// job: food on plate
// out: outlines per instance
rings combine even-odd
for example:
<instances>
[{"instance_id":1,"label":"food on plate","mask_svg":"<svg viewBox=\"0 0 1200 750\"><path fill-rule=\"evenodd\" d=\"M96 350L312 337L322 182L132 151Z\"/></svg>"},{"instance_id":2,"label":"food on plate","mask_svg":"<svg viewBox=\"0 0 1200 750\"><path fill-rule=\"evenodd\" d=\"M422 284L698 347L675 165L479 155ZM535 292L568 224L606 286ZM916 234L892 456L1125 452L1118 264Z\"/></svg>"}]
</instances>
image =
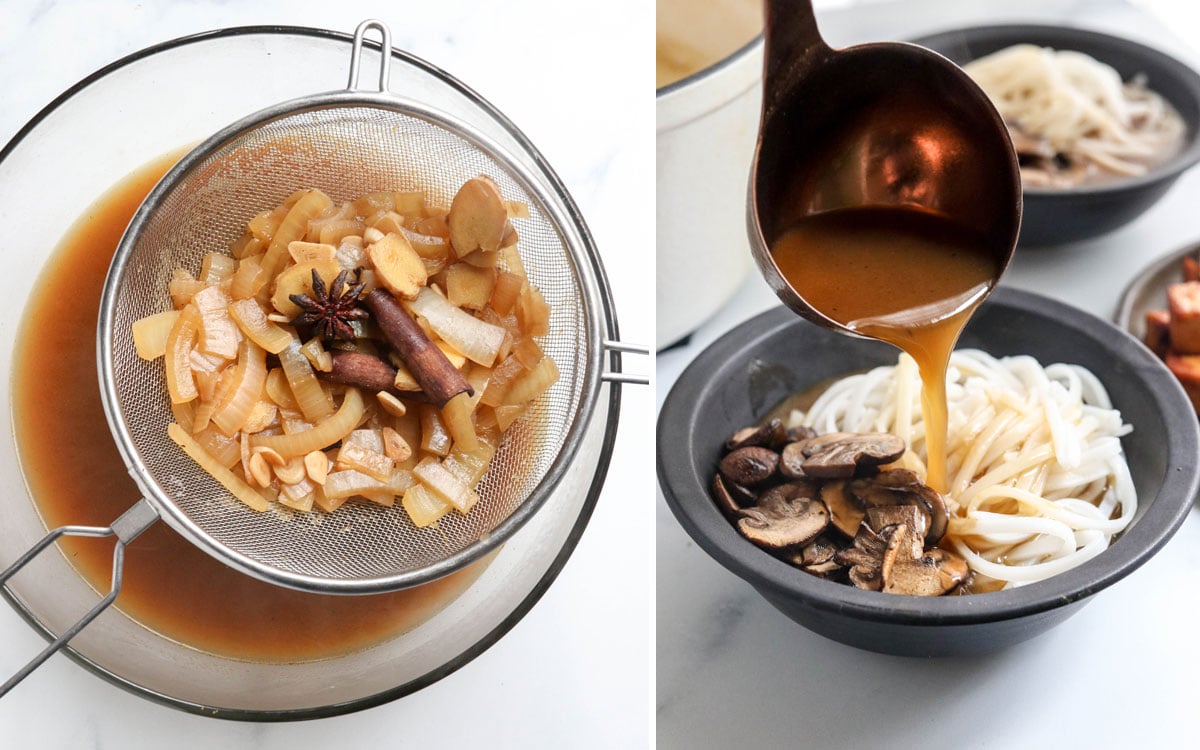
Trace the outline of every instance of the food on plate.
<instances>
[{"instance_id":1,"label":"food on plate","mask_svg":"<svg viewBox=\"0 0 1200 750\"><path fill-rule=\"evenodd\" d=\"M228 254L208 253L197 269L176 268L168 284L174 308L134 322L131 335L142 359L163 359L173 418L167 434L184 452L248 507L263 512L275 502L294 511L334 511L352 497L388 507L400 502L416 526L429 526L451 511L467 514L479 499L475 487L487 471L504 433L559 376L557 366L537 342L549 332L550 306L525 274L512 217L528 216L525 206L506 201L492 179L482 176L463 183L448 209L429 205L424 193L379 191L339 203L315 188L296 192L279 205L252 217Z\"/></svg>"},{"instance_id":2,"label":"food on plate","mask_svg":"<svg viewBox=\"0 0 1200 750\"><path fill-rule=\"evenodd\" d=\"M1099 554L1132 522L1138 502L1119 439L1130 431L1096 377L1084 368L1063 363L1044 366L1026 355L998 359L978 350L960 350L951 356L948 380L947 492L940 493L927 485L927 437L920 396L921 382L913 358L901 354L897 364L841 378L809 395L807 409L785 408L761 425L741 430L730 439L712 485L717 505L749 540L808 573L867 589L909 594L977 593L1034 582L1068 570Z\"/></svg>"},{"instance_id":3,"label":"food on plate","mask_svg":"<svg viewBox=\"0 0 1200 750\"><path fill-rule=\"evenodd\" d=\"M1146 346L1162 359L1182 385L1196 411L1200 414L1200 255L1190 252L1181 259L1181 281L1168 285L1166 296L1167 308L1152 310L1146 313L1144 339Z\"/></svg>"},{"instance_id":4,"label":"food on plate","mask_svg":"<svg viewBox=\"0 0 1200 750\"><path fill-rule=\"evenodd\" d=\"M1162 164L1182 150L1186 128L1182 118L1162 96L1148 88L1142 75L1125 82L1115 69L1083 53L1022 44L1006 48L963 65L965 71L984 89L1008 125L1019 159L1024 187L1066 188L1140 175Z\"/></svg>"}]
</instances>

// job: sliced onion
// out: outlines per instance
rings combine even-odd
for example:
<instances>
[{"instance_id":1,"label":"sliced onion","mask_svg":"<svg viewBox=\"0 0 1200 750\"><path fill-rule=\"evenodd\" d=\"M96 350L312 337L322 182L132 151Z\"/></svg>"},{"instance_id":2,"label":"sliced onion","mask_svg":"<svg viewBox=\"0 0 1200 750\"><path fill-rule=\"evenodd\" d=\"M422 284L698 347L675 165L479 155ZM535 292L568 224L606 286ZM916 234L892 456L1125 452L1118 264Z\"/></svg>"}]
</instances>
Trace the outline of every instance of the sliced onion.
<instances>
[{"instance_id":1,"label":"sliced onion","mask_svg":"<svg viewBox=\"0 0 1200 750\"><path fill-rule=\"evenodd\" d=\"M477 319L455 306L435 291L426 287L421 289L415 300L405 302L411 311L423 317L437 335L471 360L488 367L494 362L503 342L504 329Z\"/></svg>"},{"instance_id":2,"label":"sliced onion","mask_svg":"<svg viewBox=\"0 0 1200 750\"><path fill-rule=\"evenodd\" d=\"M168 335L166 346L166 380L171 401L176 404L192 401L199 396L191 366L190 355L199 331L199 315L194 306L188 304L177 319Z\"/></svg>"},{"instance_id":3,"label":"sliced onion","mask_svg":"<svg viewBox=\"0 0 1200 750\"><path fill-rule=\"evenodd\" d=\"M231 359L236 356L239 342L241 336L236 325L227 310L231 300L218 286L210 286L194 295L192 301L201 316L200 348L203 352Z\"/></svg>"},{"instance_id":4,"label":"sliced onion","mask_svg":"<svg viewBox=\"0 0 1200 750\"><path fill-rule=\"evenodd\" d=\"M168 436L206 472L215 479L238 499L253 510L261 512L266 511L269 506L268 500L211 455L178 424L172 422L168 427Z\"/></svg>"},{"instance_id":5,"label":"sliced onion","mask_svg":"<svg viewBox=\"0 0 1200 750\"><path fill-rule=\"evenodd\" d=\"M528 402L550 388L559 379L559 372L554 360L547 356L536 366L513 381L504 398L505 405L519 405Z\"/></svg>"},{"instance_id":6,"label":"sliced onion","mask_svg":"<svg viewBox=\"0 0 1200 750\"><path fill-rule=\"evenodd\" d=\"M290 332L270 321L260 305L252 299L241 299L230 304L228 310L233 320L245 335L253 340L256 344L272 354L277 354L287 347L293 339Z\"/></svg>"},{"instance_id":7,"label":"sliced onion","mask_svg":"<svg viewBox=\"0 0 1200 750\"><path fill-rule=\"evenodd\" d=\"M478 494L468 485L460 480L440 464L436 459L426 458L419 462L413 470L413 475L424 485L439 497L452 505L461 513L466 514L476 503L479 499Z\"/></svg>"},{"instance_id":8,"label":"sliced onion","mask_svg":"<svg viewBox=\"0 0 1200 750\"><path fill-rule=\"evenodd\" d=\"M321 386L308 359L302 354L299 341L293 340L288 347L277 353L286 376L288 384L300 410L309 421L315 422L326 417L334 411L333 404Z\"/></svg>"},{"instance_id":9,"label":"sliced onion","mask_svg":"<svg viewBox=\"0 0 1200 750\"><path fill-rule=\"evenodd\" d=\"M180 315L180 311L172 310L151 315L134 322L131 327L132 334L137 355L144 360L152 360L164 355L167 350L167 340L171 330Z\"/></svg>"},{"instance_id":10,"label":"sliced onion","mask_svg":"<svg viewBox=\"0 0 1200 750\"><path fill-rule=\"evenodd\" d=\"M248 338L244 338L240 346L237 366L229 392L218 404L211 419L224 434L231 436L241 429L262 394L266 377L266 354L263 348Z\"/></svg>"},{"instance_id":11,"label":"sliced onion","mask_svg":"<svg viewBox=\"0 0 1200 750\"><path fill-rule=\"evenodd\" d=\"M431 525L451 510L452 506L429 490L423 485L417 484L404 493L402 504L416 526L423 527Z\"/></svg>"},{"instance_id":12,"label":"sliced onion","mask_svg":"<svg viewBox=\"0 0 1200 750\"><path fill-rule=\"evenodd\" d=\"M286 458L301 456L315 450L321 450L343 439L358 426L365 412L364 402L358 390L350 387L346 392L344 400L337 412L314 425L312 429L292 434L265 436L252 436L250 440L252 447L270 447Z\"/></svg>"},{"instance_id":13,"label":"sliced onion","mask_svg":"<svg viewBox=\"0 0 1200 750\"><path fill-rule=\"evenodd\" d=\"M444 423L453 440L455 449L465 451L472 451L477 448L478 443L472 419L475 403L469 394L463 392L453 397L443 406L441 414Z\"/></svg>"}]
</instances>

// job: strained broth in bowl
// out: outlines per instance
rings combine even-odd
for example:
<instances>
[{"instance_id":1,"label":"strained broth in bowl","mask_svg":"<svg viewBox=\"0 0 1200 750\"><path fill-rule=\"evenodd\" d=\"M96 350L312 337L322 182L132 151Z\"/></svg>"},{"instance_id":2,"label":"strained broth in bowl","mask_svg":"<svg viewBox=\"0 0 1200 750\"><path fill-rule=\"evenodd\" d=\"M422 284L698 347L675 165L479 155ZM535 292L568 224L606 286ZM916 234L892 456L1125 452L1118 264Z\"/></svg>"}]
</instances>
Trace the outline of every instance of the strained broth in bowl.
<instances>
[{"instance_id":1,"label":"strained broth in bowl","mask_svg":"<svg viewBox=\"0 0 1200 750\"><path fill-rule=\"evenodd\" d=\"M27 486L48 528L69 524L106 526L141 497L111 437L101 402L96 367L95 336L100 295L109 263L125 228L140 202L180 155L172 154L138 169L91 206L68 233L41 273L23 318L14 360L12 399L15 438ZM372 646L415 628L452 602L480 576L493 556L430 584L389 594L341 596L304 593L262 582L213 559L164 524L156 524L127 547L123 589L115 605L135 621L169 638L204 651L238 659L292 662L330 658ZM66 538L60 547L82 577L99 590L107 592L111 573L112 540Z\"/></svg>"}]
</instances>

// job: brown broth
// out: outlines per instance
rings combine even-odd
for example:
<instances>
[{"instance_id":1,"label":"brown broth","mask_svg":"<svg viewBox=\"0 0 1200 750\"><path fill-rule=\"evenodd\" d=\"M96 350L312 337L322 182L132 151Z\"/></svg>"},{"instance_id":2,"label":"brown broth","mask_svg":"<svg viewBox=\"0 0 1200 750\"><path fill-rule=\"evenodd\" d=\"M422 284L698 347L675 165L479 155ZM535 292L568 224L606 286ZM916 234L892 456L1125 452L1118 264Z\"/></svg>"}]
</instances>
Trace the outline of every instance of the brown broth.
<instances>
[{"instance_id":1,"label":"brown broth","mask_svg":"<svg viewBox=\"0 0 1200 750\"><path fill-rule=\"evenodd\" d=\"M180 155L174 154L147 165L123 180L91 206L69 231L41 273L23 318L13 364L13 410L16 442L24 476L47 528L67 524L107 525L141 497L111 439L101 402L95 359L95 340L100 296L108 266L125 227L145 195ZM303 593L260 582L217 561L159 522L133 541L127 549L123 588L116 605L131 618L166 637L204 651L239 659L292 662L329 658L374 645L412 629L427 620L465 591L486 568L491 556L455 574L418 588L388 594L361 596L334 596ZM112 540L67 539L60 542L63 553L91 585L106 592L111 570Z\"/></svg>"},{"instance_id":2,"label":"brown broth","mask_svg":"<svg viewBox=\"0 0 1200 750\"><path fill-rule=\"evenodd\" d=\"M984 297L998 275L1001 262L995 248L939 215L917 209L897 207L866 207L823 212L806 217L784 232L772 245L773 257L783 276L811 307L854 332L893 344L914 357L922 379L922 406L926 425L927 483L940 492L947 491L945 466L947 423L945 380L950 354L968 318Z\"/></svg>"}]
</instances>

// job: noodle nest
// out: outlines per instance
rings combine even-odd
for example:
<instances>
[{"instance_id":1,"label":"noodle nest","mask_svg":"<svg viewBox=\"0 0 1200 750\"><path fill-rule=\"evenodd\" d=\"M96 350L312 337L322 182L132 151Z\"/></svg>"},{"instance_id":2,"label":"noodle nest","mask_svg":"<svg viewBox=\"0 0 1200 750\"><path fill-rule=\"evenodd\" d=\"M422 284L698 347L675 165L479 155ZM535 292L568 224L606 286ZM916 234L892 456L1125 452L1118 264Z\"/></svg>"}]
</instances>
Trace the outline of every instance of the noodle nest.
<instances>
[{"instance_id":1,"label":"noodle nest","mask_svg":"<svg viewBox=\"0 0 1200 750\"><path fill-rule=\"evenodd\" d=\"M1016 586L1042 580L1077 566L1101 553L1131 522L1137 510L1137 497L1119 439L1132 430L1113 407L1101 382L1084 367L1060 363L1043 367L1031 356L1016 356L998 359L978 350L959 350L952 353L947 381L949 415L947 457L949 528L943 543L961 555L990 588ZM917 367L910 356L902 353L897 364L842 378L829 387L806 413L792 412L790 426L804 425L821 432L890 432L904 439L909 449L897 464L925 475L925 443L920 401L921 384Z\"/></svg>"}]
</instances>

